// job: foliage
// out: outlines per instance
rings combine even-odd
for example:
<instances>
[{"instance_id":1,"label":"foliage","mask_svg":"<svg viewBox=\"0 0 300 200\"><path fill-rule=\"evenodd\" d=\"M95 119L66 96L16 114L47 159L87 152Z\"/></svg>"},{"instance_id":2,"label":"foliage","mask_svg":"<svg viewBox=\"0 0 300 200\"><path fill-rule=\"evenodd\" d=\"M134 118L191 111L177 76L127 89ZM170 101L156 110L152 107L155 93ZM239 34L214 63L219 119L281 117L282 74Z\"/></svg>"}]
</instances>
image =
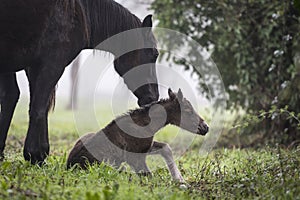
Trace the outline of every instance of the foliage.
<instances>
[{"instance_id":1,"label":"foliage","mask_svg":"<svg viewBox=\"0 0 300 200\"><path fill-rule=\"evenodd\" d=\"M241 127L245 128L249 126L249 124L253 123L256 124L263 121L264 119L269 118L274 118L278 116L279 115L286 115L286 118L295 120L297 124L297 129L300 129L300 113L296 114L295 113L288 110L288 106L281 108L280 109L275 106L271 106L273 107L268 111L261 110L259 115L253 115L247 114L240 124L238 124L233 128L237 128Z\"/></svg>"},{"instance_id":2,"label":"foliage","mask_svg":"<svg viewBox=\"0 0 300 200\"><path fill-rule=\"evenodd\" d=\"M289 110L288 105L283 108L279 108L273 105L270 110L266 111L262 110L257 115L249 114L244 114L243 118L237 119L234 123L233 128L230 132L233 130L238 133L243 133L246 128L257 126L257 124L265 123L265 121L276 121L276 119L284 119L294 121L292 122L296 125L296 129L299 133L300 129L300 113L296 113ZM278 143L285 144L290 137L287 134L279 135L281 136L275 135L279 132L275 132L273 136L273 141L269 141L271 140L270 136L266 142L264 138L269 136L265 134L256 134L256 136L243 134L238 136L234 136L235 134L231 136L225 135L224 137L230 140L230 144L234 146L237 145L240 147L245 147L254 146L258 147L266 143L270 143L276 144ZM296 146L300 144L300 140L295 140L288 144L289 148L290 147ZM235 137L239 137L238 145L231 140ZM223 144L220 146L226 146L226 142L222 141ZM287 129L282 132L287 133ZM275 141L274 138L278 138Z\"/></svg>"},{"instance_id":3,"label":"foliage","mask_svg":"<svg viewBox=\"0 0 300 200\"><path fill-rule=\"evenodd\" d=\"M208 50L219 69L226 89L229 95L228 104L230 108L242 108L250 114L259 115L260 110L270 111L273 105L281 109L287 104L290 110L300 114L300 23L299 0L280 1L262 0L243 0L239 1L233 0L214 0L210 1L200 0L188 0L184 1L174 0L155 0L152 5L159 22L159 26L176 30L189 36L200 44L204 49ZM288 143L300 138L297 129L297 123L291 119L280 117L278 118L268 118L260 123L246 129L245 132L250 133L259 131L271 138L278 137L283 143ZM196 59L193 52L189 52L188 58L181 59L173 58L175 62L183 65L187 68L193 67L190 64L192 59ZM203 74L199 74L201 89L208 94L203 78ZM281 140L282 136L287 139Z\"/></svg>"}]
</instances>

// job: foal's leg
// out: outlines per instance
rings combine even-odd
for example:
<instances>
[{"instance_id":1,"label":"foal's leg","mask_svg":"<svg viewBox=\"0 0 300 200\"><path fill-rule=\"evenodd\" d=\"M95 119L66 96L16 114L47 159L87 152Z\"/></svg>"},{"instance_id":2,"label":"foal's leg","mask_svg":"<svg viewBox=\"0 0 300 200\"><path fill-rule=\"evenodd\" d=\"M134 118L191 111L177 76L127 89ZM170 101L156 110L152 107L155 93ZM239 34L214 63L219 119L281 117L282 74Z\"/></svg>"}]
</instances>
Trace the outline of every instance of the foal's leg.
<instances>
[{"instance_id":1,"label":"foal's leg","mask_svg":"<svg viewBox=\"0 0 300 200\"><path fill-rule=\"evenodd\" d=\"M137 174L145 176L151 176L151 172L146 163L146 155L132 155L130 159L127 160L127 162L134 170Z\"/></svg>"},{"instance_id":2,"label":"foal's leg","mask_svg":"<svg viewBox=\"0 0 300 200\"><path fill-rule=\"evenodd\" d=\"M57 82L61 76L64 70L64 67L55 67L55 65L60 66L53 61L56 59L49 59L47 63L44 59L44 64L41 66L35 66L35 68L30 68L26 71L27 75L30 85L30 95L29 126L26 139L23 153L25 160L30 160L32 164L41 163L46 157L49 153L48 128L48 110L50 102L50 98L51 94L55 88Z\"/></svg>"},{"instance_id":3,"label":"foal's leg","mask_svg":"<svg viewBox=\"0 0 300 200\"><path fill-rule=\"evenodd\" d=\"M166 143L164 143L155 141L154 140L153 145L149 153L150 154L160 154L165 160L171 174L174 180L182 182L185 182L182 176L175 163L170 146Z\"/></svg>"},{"instance_id":4,"label":"foal's leg","mask_svg":"<svg viewBox=\"0 0 300 200\"><path fill-rule=\"evenodd\" d=\"M8 131L14 111L16 105L19 98L19 94L20 94L16 79L16 75L15 73L12 73L8 74L0 74L0 103L1 107L0 118L0 158L2 158Z\"/></svg>"}]
</instances>

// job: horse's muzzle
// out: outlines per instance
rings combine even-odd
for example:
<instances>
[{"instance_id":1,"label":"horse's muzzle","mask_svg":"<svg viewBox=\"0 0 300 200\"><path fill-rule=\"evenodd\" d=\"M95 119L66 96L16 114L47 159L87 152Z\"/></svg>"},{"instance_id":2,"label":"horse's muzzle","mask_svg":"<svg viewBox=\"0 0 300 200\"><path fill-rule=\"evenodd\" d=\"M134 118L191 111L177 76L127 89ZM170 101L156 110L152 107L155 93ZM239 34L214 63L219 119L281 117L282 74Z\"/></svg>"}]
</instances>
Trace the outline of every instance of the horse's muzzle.
<instances>
[{"instance_id":1,"label":"horse's muzzle","mask_svg":"<svg viewBox=\"0 0 300 200\"><path fill-rule=\"evenodd\" d=\"M157 101L158 99L158 98L151 96L146 96L138 100L138 105L140 106L144 106L153 102Z\"/></svg>"},{"instance_id":2,"label":"horse's muzzle","mask_svg":"<svg viewBox=\"0 0 300 200\"><path fill-rule=\"evenodd\" d=\"M154 102L158 100L159 96L158 87L158 85L153 83L149 83L151 84L146 84L139 88L138 90L140 95L135 95L138 96L138 104L139 106L143 106Z\"/></svg>"},{"instance_id":3,"label":"horse's muzzle","mask_svg":"<svg viewBox=\"0 0 300 200\"><path fill-rule=\"evenodd\" d=\"M204 122L203 122L198 125L198 129L197 133L201 135L206 135L204 134L208 133L209 130L209 126Z\"/></svg>"}]
</instances>

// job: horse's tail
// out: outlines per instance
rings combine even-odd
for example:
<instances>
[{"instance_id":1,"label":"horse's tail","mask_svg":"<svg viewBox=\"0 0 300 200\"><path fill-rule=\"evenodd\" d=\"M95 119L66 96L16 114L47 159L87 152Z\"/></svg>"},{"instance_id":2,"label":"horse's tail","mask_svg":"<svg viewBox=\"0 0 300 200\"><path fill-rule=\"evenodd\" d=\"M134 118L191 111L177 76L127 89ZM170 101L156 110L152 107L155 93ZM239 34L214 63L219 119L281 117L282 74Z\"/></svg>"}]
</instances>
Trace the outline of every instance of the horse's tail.
<instances>
[{"instance_id":1,"label":"horse's tail","mask_svg":"<svg viewBox=\"0 0 300 200\"><path fill-rule=\"evenodd\" d=\"M56 93L56 86L52 91L50 95L49 102L47 110L49 112L50 111L54 111L55 107Z\"/></svg>"},{"instance_id":2,"label":"horse's tail","mask_svg":"<svg viewBox=\"0 0 300 200\"><path fill-rule=\"evenodd\" d=\"M85 9L82 3L80 2L82 1L76 1L75 7L75 11L78 15L80 21L83 27L84 36L86 41L87 45L90 45L90 31L88 23L88 17Z\"/></svg>"}]
</instances>

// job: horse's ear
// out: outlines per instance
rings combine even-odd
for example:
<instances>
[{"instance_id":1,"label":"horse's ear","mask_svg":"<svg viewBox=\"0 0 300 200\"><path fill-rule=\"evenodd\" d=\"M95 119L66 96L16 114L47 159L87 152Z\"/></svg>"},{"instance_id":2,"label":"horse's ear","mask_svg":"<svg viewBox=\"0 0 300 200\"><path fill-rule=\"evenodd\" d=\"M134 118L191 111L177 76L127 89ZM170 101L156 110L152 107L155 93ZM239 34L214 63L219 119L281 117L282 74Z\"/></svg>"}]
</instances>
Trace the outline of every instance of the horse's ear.
<instances>
[{"instance_id":1,"label":"horse's ear","mask_svg":"<svg viewBox=\"0 0 300 200\"><path fill-rule=\"evenodd\" d=\"M170 87L168 90L168 92L169 98L172 99L172 100L176 98L176 96L171 89Z\"/></svg>"},{"instance_id":2,"label":"horse's ear","mask_svg":"<svg viewBox=\"0 0 300 200\"><path fill-rule=\"evenodd\" d=\"M181 90L182 89L179 89L177 95L178 100L181 101L183 100L183 94Z\"/></svg>"},{"instance_id":3,"label":"horse's ear","mask_svg":"<svg viewBox=\"0 0 300 200\"><path fill-rule=\"evenodd\" d=\"M142 23L142 27L152 27L153 26L152 19L152 15L149 15L145 17Z\"/></svg>"}]
</instances>

